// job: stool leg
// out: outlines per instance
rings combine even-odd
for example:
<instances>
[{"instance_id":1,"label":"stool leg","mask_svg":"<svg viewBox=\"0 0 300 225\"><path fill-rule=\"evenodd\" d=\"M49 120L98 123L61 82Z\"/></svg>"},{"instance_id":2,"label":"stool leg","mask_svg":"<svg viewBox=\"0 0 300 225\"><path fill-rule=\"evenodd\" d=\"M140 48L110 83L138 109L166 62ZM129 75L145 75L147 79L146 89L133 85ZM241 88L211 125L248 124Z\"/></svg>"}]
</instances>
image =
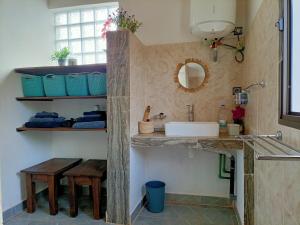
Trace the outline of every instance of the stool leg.
<instances>
[{"instance_id":1,"label":"stool leg","mask_svg":"<svg viewBox=\"0 0 300 225\"><path fill-rule=\"evenodd\" d=\"M93 213L94 219L98 220L99 219L101 218L100 206L101 190L101 179L99 178L92 178L92 182L93 200Z\"/></svg>"},{"instance_id":2,"label":"stool leg","mask_svg":"<svg viewBox=\"0 0 300 225\"><path fill-rule=\"evenodd\" d=\"M90 198L93 198L93 189L91 184L89 187L89 194Z\"/></svg>"},{"instance_id":3,"label":"stool leg","mask_svg":"<svg viewBox=\"0 0 300 225\"><path fill-rule=\"evenodd\" d=\"M74 177L68 177L68 188L69 198L70 212L70 216L72 217L76 217L78 214L78 201L77 190L77 186L75 182Z\"/></svg>"},{"instance_id":4,"label":"stool leg","mask_svg":"<svg viewBox=\"0 0 300 225\"><path fill-rule=\"evenodd\" d=\"M49 203L50 211L50 215L56 215L58 213L58 209L57 192L57 178L54 176L48 176L48 193Z\"/></svg>"},{"instance_id":5,"label":"stool leg","mask_svg":"<svg viewBox=\"0 0 300 225\"><path fill-rule=\"evenodd\" d=\"M35 184L32 180L32 175L30 174L26 174L26 184L27 200L27 211L28 213L32 213L34 212L36 207L35 190Z\"/></svg>"}]
</instances>

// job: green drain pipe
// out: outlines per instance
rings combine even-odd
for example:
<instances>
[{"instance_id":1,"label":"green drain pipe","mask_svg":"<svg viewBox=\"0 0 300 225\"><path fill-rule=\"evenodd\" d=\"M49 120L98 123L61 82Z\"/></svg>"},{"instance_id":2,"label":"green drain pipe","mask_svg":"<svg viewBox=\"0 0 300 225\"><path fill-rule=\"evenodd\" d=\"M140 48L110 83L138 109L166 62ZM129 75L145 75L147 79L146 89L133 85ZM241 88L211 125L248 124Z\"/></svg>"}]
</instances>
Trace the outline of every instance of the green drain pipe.
<instances>
[{"instance_id":1,"label":"green drain pipe","mask_svg":"<svg viewBox=\"0 0 300 225\"><path fill-rule=\"evenodd\" d=\"M229 177L222 174L230 174L230 171L226 170L226 155L222 154L220 154L219 157L219 178L222 179L230 179L230 175Z\"/></svg>"}]
</instances>

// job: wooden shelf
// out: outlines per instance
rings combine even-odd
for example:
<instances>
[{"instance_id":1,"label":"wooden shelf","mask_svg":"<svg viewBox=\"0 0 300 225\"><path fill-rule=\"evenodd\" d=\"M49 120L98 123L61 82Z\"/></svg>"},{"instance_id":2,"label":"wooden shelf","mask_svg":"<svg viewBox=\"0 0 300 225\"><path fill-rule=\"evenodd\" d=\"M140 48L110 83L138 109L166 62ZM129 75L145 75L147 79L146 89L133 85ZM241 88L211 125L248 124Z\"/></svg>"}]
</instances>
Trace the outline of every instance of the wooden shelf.
<instances>
[{"instance_id":1,"label":"wooden shelf","mask_svg":"<svg viewBox=\"0 0 300 225\"><path fill-rule=\"evenodd\" d=\"M62 100L66 100L83 99L105 99L108 97L105 95L101 96L70 96L52 97L17 97L16 100L19 101L47 101Z\"/></svg>"},{"instance_id":2,"label":"wooden shelf","mask_svg":"<svg viewBox=\"0 0 300 225\"><path fill-rule=\"evenodd\" d=\"M99 72L106 73L106 64L89 64L91 65L86 65L66 66L57 66L37 67L20 68L14 69L16 73L33 75L42 76L47 74L64 75L72 73L88 73Z\"/></svg>"},{"instance_id":3,"label":"wooden shelf","mask_svg":"<svg viewBox=\"0 0 300 225\"><path fill-rule=\"evenodd\" d=\"M33 128L19 127L21 128L16 128L17 132L21 132L36 131L48 132L59 131L65 131L63 132L72 131L106 131L106 128L88 129L83 129L67 128L63 127L55 128Z\"/></svg>"}]
</instances>

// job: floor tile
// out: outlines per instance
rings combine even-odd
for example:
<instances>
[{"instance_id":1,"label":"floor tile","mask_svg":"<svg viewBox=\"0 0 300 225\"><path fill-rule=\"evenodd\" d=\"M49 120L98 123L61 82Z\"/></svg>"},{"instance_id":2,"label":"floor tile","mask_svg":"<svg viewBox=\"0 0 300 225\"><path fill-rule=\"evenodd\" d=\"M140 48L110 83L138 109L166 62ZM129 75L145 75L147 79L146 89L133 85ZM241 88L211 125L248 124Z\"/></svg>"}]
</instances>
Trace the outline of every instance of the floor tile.
<instances>
[{"instance_id":1,"label":"floor tile","mask_svg":"<svg viewBox=\"0 0 300 225\"><path fill-rule=\"evenodd\" d=\"M236 218L233 209L229 208L207 207L200 206L178 205L167 205L165 209L162 213L157 214L149 212L147 209L143 209L139 215L133 225L158 225L163 224L167 225L170 224L175 225L179 224L184 225L237 225Z\"/></svg>"},{"instance_id":2,"label":"floor tile","mask_svg":"<svg viewBox=\"0 0 300 225\"><path fill-rule=\"evenodd\" d=\"M167 204L163 212L161 213L151 213L145 207L140 213L132 225L237 225L236 218L233 209L229 208L211 207L203 206L183 205ZM68 201L67 196L62 196L59 200L59 213L55 216L49 215L49 208L47 199L39 199L37 209L35 213L31 214L26 213L25 211L9 219L4 225L107 225L104 220L94 220L92 216L92 203L88 197L79 199L79 212L76 218L69 217L68 210Z\"/></svg>"},{"instance_id":3,"label":"floor tile","mask_svg":"<svg viewBox=\"0 0 300 225\"><path fill-rule=\"evenodd\" d=\"M146 217L139 217L134 223L133 225L191 225L182 219L178 218L170 218L166 217L164 218Z\"/></svg>"},{"instance_id":4,"label":"floor tile","mask_svg":"<svg viewBox=\"0 0 300 225\"><path fill-rule=\"evenodd\" d=\"M106 223L102 220L94 220L92 210L92 200L88 197L84 197L79 199L79 209L78 216L72 219L69 215L69 208L68 197L65 195L59 197L59 201L58 203L59 207L59 211L57 215L53 216L49 215L49 209L48 202L47 198L42 197L38 200L37 204L37 208L34 213L30 214L24 211L6 221L3 225L105 225Z\"/></svg>"},{"instance_id":5,"label":"floor tile","mask_svg":"<svg viewBox=\"0 0 300 225\"><path fill-rule=\"evenodd\" d=\"M172 218L176 217L177 219L177 215L175 211L175 210L177 206L173 205L166 205L163 212L161 213L152 213L150 212L145 208L142 210L139 216L143 217L147 217L162 218Z\"/></svg>"}]
</instances>

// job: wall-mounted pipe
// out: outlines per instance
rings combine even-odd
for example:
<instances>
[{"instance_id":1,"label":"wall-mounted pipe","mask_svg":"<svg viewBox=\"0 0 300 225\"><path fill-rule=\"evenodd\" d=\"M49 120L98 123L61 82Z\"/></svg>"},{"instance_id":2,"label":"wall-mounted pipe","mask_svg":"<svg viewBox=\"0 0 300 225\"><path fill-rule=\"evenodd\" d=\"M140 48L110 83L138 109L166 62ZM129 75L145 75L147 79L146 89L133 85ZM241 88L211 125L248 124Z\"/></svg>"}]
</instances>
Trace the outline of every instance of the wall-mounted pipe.
<instances>
[{"instance_id":1,"label":"wall-mounted pipe","mask_svg":"<svg viewBox=\"0 0 300 225\"><path fill-rule=\"evenodd\" d=\"M230 195L233 196L234 196L234 192L235 172L235 160L234 156L231 157L230 162L230 170L227 170L226 167L226 155L222 154L220 154L219 157L219 178L222 179L226 179L230 180ZM230 176L224 176L223 173L228 174L230 174Z\"/></svg>"},{"instance_id":2,"label":"wall-mounted pipe","mask_svg":"<svg viewBox=\"0 0 300 225\"><path fill-rule=\"evenodd\" d=\"M234 156L231 156L230 169L230 196L234 196L234 192L235 180L235 160Z\"/></svg>"},{"instance_id":3,"label":"wall-mounted pipe","mask_svg":"<svg viewBox=\"0 0 300 225\"><path fill-rule=\"evenodd\" d=\"M230 179L230 177L222 175L225 173L226 174L230 174L230 171L226 170L226 155L222 154L220 154L219 157L219 178L222 179Z\"/></svg>"}]
</instances>

